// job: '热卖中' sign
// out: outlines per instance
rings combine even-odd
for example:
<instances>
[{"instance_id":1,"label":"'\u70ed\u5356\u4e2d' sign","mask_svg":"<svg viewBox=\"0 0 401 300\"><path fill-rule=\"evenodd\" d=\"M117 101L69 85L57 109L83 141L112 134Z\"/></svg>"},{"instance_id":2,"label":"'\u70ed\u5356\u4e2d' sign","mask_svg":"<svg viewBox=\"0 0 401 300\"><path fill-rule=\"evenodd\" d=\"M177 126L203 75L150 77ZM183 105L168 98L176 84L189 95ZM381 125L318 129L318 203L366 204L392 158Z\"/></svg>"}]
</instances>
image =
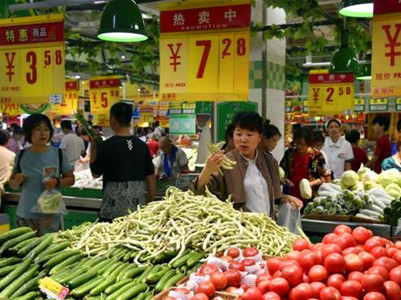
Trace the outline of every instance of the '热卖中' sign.
<instances>
[{"instance_id":1,"label":"'\u70ed\u5356\u4e2d' sign","mask_svg":"<svg viewBox=\"0 0 401 300\"><path fill-rule=\"evenodd\" d=\"M348 110L352 111L354 104L354 74L311 74L309 77L309 95L308 99L309 111L310 115L326 115L341 114Z\"/></svg>"},{"instance_id":2,"label":"'\u70ed\u5356\u4e2d' sign","mask_svg":"<svg viewBox=\"0 0 401 300\"><path fill-rule=\"evenodd\" d=\"M63 99L61 104L51 105L51 111L53 114L62 115L68 115L74 113L72 112L78 109L78 96L79 84L78 80L70 79L65 81L65 90Z\"/></svg>"},{"instance_id":3,"label":"'\u70ed\u5356\u4e2d' sign","mask_svg":"<svg viewBox=\"0 0 401 300\"><path fill-rule=\"evenodd\" d=\"M225 6L194 8L166 11L162 11L160 15L160 99L164 101L220 101L233 100L237 101L248 100L249 81L247 77L249 73L250 5L248 1L241 1L243 4Z\"/></svg>"},{"instance_id":4,"label":"'\u70ed\u5356\u4e2d' sign","mask_svg":"<svg viewBox=\"0 0 401 300\"><path fill-rule=\"evenodd\" d=\"M108 121L109 111L112 105L120 101L121 98L120 87L121 84L119 76L106 76L104 77L100 77L94 78L89 80L90 94L90 108L91 112L94 116L94 125L104 126L108 126Z\"/></svg>"},{"instance_id":5,"label":"'\u70ed\u5356\u4e2d' sign","mask_svg":"<svg viewBox=\"0 0 401 300\"><path fill-rule=\"evenodd\" d=\"M65 67L64 58L64 23L62 15L49 15L45 16L26 17L0 20L0 98L6 101L11 101L12 103L31 104L49 103L49 97L55 94L64 94L64 88Z\"/></svg>"},{"instance_id":6,"label":"'\u70ed\u5356\u4e2d' sign","mask_svg":"<svg viewBox=\"0 0 401 300\"><path fill-rule=\"evenodd\" d=\"M397 0L388 0L384 1L380 0L374 2L375 12L373 23L373 36L372 67L372 72L371 95L374 97L392 97L401 96L401 3Z\"/></svg>"}]
</instances>

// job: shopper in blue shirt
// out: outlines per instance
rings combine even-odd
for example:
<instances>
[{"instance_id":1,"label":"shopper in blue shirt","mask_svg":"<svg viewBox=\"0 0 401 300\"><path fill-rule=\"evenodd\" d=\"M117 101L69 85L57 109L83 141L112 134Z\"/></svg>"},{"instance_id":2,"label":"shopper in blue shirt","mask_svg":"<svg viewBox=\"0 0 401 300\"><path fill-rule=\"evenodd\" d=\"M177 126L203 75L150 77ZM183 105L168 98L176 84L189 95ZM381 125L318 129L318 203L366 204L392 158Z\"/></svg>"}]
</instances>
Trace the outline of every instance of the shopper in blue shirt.
<instances>
[{"instance_id":1,"label":"shopper in blue shirt","mask_svg":"<svg viewBox=\"0 0 401 300\"><path fill-rule=\"evenodd\" d=\"M47 116L39 114L33 114L26 119L23 126L23 130L27 140L32 146L20 151L15 159L13 173L10 179L10 184L12 188L18 188L22 185L22 190L17 209L17 226L28 226L38 231L39 236L49 232L55 232L62 229L62 216L59 214L45 214L35 213L30 210L36 205L39 197L43 191L48 190L71 186L74 184L73 166L71 166L65 153L49 144L54 131L51 122Z\"/></svg>"}]
</instances>

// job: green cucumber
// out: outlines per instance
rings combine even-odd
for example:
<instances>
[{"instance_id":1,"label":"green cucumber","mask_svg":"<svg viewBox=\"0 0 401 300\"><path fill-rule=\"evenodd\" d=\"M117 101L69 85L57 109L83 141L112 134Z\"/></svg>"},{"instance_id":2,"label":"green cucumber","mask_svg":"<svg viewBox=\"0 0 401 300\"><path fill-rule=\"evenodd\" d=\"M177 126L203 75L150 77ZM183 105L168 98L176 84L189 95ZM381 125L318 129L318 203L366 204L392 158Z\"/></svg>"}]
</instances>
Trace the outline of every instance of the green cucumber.
<instances>
[{"instance_id":1,"label":"green cucumber","mask_svg":"<svg viewBox=\"0 0 401 300\"><path fill-rule=\"evenodd\" d=\"M40 298L36 298L40 295L39 294L37 291L34 291L30 292L22 296L16 298L13 300L25 300L38 299Z\"/></svg>"},{"instance_id":2,"label":"green cucumber","mask_svg":"<svg viewBox=\"0 0 401 300\"><path fill-rule=\"evenodd\" d=\"M42 241L44 237L43 236L36 239L31 243L26 245L18 250L18 252L17 252L19 256L23 257L25 256L33 249Z\"/></svg>"},{"instance_id":3,"label":"green cucumber","mask_svg":"<svg viewBox=\"0 0 401 300\"><path fill-rule=\"evenodd\" d=\"M113 294L113 293L123 286L132 282L134 281L131 279L124 279L120 281L115 283L112 285L106 288L105 291L106 294L109 295Z\"/></svg>"},{"instance_id":4,"label":"green cucumber","mask_svg":"<svg viewBox=\"0 0 401 300\"><path fill-rule=\"evenodd\" d=\"M186 265L186 264L188 260L193 254L189 253L190 254L187 254L183 256L175 261L174 262L172 265L174 268L178 268L182 266Z\"/></svg>"},{"instance_id":5,"label":"green cucumber","mask_svg":"<svg viewBox=\"0 0 401 300\"><path fill-rule=\"evenodd\" d=\"M21 296L33 290L37 289L39 284L39 280L46 276L47 274L47 270L45 270L41 272L36 276L25 283L18 289L12 294L10 298L13 299L17 297Z\"/></svg>"},{"instance_id":6,"label":"green cucumber","mask_svg":"<svg viewBox=\"0 0 401 300\"><path fill-rule=\"evenodd\" d=\"M116 299L119 300L127 300L132 299L137 296L141 293L145 292L149 287L148 286L146 283L141 283L137 284L127 285L130 287L127 287L125 291L120 294Z\"/></svg>"},{"instance_id":7,"label":"green cucumber","mask_svg":"<svg viewBox=\"0 0 401 300\"><path fill-rule=\"evenodd\" d=\"M110 277L106 279L101 283L97 286L93 288L90 292L90 295L96 296L103 292L106 288L112 285L116 282L116 278L114 277Z\"/></svg>"},{"instance_id":8,"label":"green cucumber","mask_svg":"<svg viewBox=\"0 0 401 300\"><path fill-rule=\"evenodd\" d=\"M15 269L15 266L13 265L9 266L3 267L0 269L0 277L4 277L5 276Z\"/></svg>"},{"instance_id":9,"label":"green cucumber","mask_svg":"<svg viewBox=\"0 0 401 300\"><path fill-rule=\"evenodd\" d=\"M67 250L63 252L52 258L44 264L44 267L47 268L51 268L55 266L61 262L73 256L82 253L78 250Z\"/></svg>"},{"instance_id":10,"label":"green cucumber","mask_svg":"<svg viewBox=\"0 0 401 300\"><path fill-rule=\"evenodd\" d=\"M122 263L118 261L117 261L113 264L109 265L109 267L101 274L105 277L108 277L111 273L122 265Z\"/></svg>"},{"instance_id":11,"label":"green cucumber","mask_svg":"<svg viewBox=\"0 0 401 300\"><path fill-rule=\"evenodd\" d=\"M176 251L166 251L156 256L153 260L153 264L159 264L164 263L169 261L179 253Z\"/></svg>"},{"instance_id":12,"label":"green cucumber","mask_svg":"<svg viewBox=\"0 0 401 300\"><path fill-rule=\"evenodd\" d=\"M81 298L85 295L91 290L100 284L104 281L104 277L98 276L83 284L78 287L73 289L70 293L71 296L74 297Z\"/></svg>"},{"instance_id":13,"label":"green cucumber","mask_svg":"<svg viewBox=\"0 0 401 300\"><path fill-rule=\"evenodd\" d=\"M163 291L173 286L179 281L185 277L186 275L183 273L178 272L177 274L167 280L164 285L162 289Z\"/></svg>"},{"instance_id":14,"label":"green cucumber","mask_svg":"<svg viewBox=\"0 0 401 300\"><path fill-rule=\"evenodd\" d=\"M5 242L3 244L0 249L0 255L4 254L7 250L15 246L21 242L25 241L36 236L36 231L30 231L23 234L8 240Z\"/></svg>"},{"instance_id":15,"label":"green cucumber","mask_svg":"<svg viewBox=\"0 0 401 300\"><path fill-rule=\"evenodd\" d=\"M92 271L90 270L70 280L68 284L70 288L75 288L87 282L97 276L97 272Z\"/></svg>"},{"instance_id":16,"label":"green cucumber","mask_svg":"<svg viewBox=\"0 0 401 300\"><path fill-rule=\"evenodd\" d=\"M175 276L176 272L176 270L175 269L171 269L163 275L163 277L159 280L154 289L155 294L156 293L161 293L159 292L163 291L163 288L167 280L172 277Z\"/></svg>"},{"instance_id":17,"label":"green cucumber","mask_svg":"<svg viewBox=\"0 0 401 300\"><path fill-rule=\"evenodd\" d=\"M86 255L86 254L81 253L73 256L72 256L58 264L51 269L50 272L51 275L58 272L64 268L65 267L77 262L81 261Z\"/></svg>"},{"instance_id":18,"label":"green cucumber","mask_svg":"<svg viewBox=\"0 0 401 300\"><path fill-rule=\"evenodd\" d=\"M152 271L156 266L155 266L149 265L151 266L147 266L144 272L138 277L136 281L139 282L146 282L146 279L147 277Z\"/></svg>"},{"instance_id":19,"label":"green cucumber","mask_svg":"<svg viewBox=\"0 0 401 300\"><path fill-rule=\"evenodd\" d=\"M52 254L48 254L39 258L40 257L36 257L34 261L34 262L38 264L43 265L48 261L53 258L57 256L58 255L60 254L58 253L50 253Z\"/></svg>"},{"instance_id":20,"label":"green cucumber","mask_svg":"<svg viewBox=\"0 0 401 300\"><path fill-rule=\"evenodd\" d=\"M67 284L68 284L69 281L83 274L89 270L86 269L79 269L75 271L72 271L68 273L63 276L59 277L57 282L64 285Z\"/></svg>"},{"instance_id":21,"label":"green cucumber","mask_svg":"<svg viewBox=\"0 0 401 300\"><path fill-rule=\"evenodd\" d=\"M139 283L133 282L131 282L121 287L116 291L107 297L106 300L115 300L119 298L119 296L120 296L125 292L137 285Z\"/></svg>"},{"instance_id":22,"label":"green cucumber","mask_svg":"<svg viewBox=\"0 0 401 300\"><path fill-rule=\"evenodd\" d=\"M118 262L117 259L113 258L111 259L105 264L100 268L99 269L95 268L92 268L97 270L99 274L102 274L107 270L113 265ZM100 264L102 264L101 262Z\"/></svg>"},{"instance_id":23,"label":"green cucumber","mask_svg":"<svg viewBox=\"0 0 401 300\"><path fill-rule=\"evenodd\" d=\"M171 266L167 266L157 272L153 273L153 272L148 275L146 281L149 284L156 284L164 275L165 274L170 270L171 270Z\"/></svg>"},{"instance_id":24,"label":"green cucumber","mask_svg":"<svg viewBox=\"0 0 401 300\"><path fill-rule=\"evenodd\" d=\"M188 267L192 267L196 265L205 255L206 254L202 252L200 253L195 253L188 259L186 263Z\"/></svg>"},{"instance_id":25,"label":"green cucumber","mask_svg":"<svg viewBox=\"0 0 401 300\"><path fill-rule=\"evenodd\" d=\"M53 240L54 234L48 234L46 235L42 237L44 237L42 241L25 256L24 259L31 257L35 258L36 256L42 252L51 245L51 244Z\"/></svg>"},{"instance_id":26,"label":"green cucumber","mask_svg":"<svg viewBox=\"0 0 401 300\"><path fill-rule=\"evenodd\" d=\"M115 269L115 270L110 273L110 276L118 276L118 274L120 274L123 270L127 268L127 264L128 265L130 264L123 263L122 264ZM107 277L106 275L105 277Z\"/></svg>"},{"instance_id":27,"label":"green cucumber","mask_svg":"<svg viewBox=\"0 0 401 300\"><path fill-rule=\"evenodd\" d=\"M70 242L63 242L61 243L52 245L47 249L40 253L35 260L35 262L45 256L53 253L57 253L62 251L69 247L71 245Z\"/></svg>"},{"instance_id":28,"label":"green cucumber","mask_svg":"<svg viewBox=\"0 0 401 300\"><path fill-rule=\"evenodd\" d=\"M153 298L153 293L152 292L149 292L145 293L145 295L144 300L152 300Z\"/></svg>"},{"instance_id":29,"label":"green cucumber","mask_svg":"<svg viewBox=\"0 0 401 300\"><path fill-rule=\"evenodd\" d=\"M132 269L125 272L122 276L123 279L130 278L134 278L140 275L145 271L147 267L141 266L143 267L137 267Z\"/></svg>"},{"instance_id":30,"label":"green cucumber","mask_svg":"<svg viewBox=\"0 0 401 300\"><path fill-rule=\"evenodd\" d=\"M38 239L40 238L38 237L34 237L29 239L28 239L21 242L16 245L10 249L10 251L17 252L22 248L27 245L33 242Z\"/></svg>"},{"instance_id":31,"label":"green cucumber","mask_svg":"<svg viewBox=\"0 0 401 300\"><path fill-rule=\"evenodd\" d=\"M18 236L25 234L25 233L33 231L30 227L18 227L20 228L13 229L4 233L0 235L0 244L2 244L7 241Z\"/></svg>"},{"instance_id":32,"label":"green cucumber","mask_svg":"<svg viewBox=\"0 0 401 300\"><path fill-rule=\"evenodd\" d=\"M33 258L31 257L21 262L23 263L18 264L14 270L5 277L4 278L0 280L0 290L2 290L16 279L21 276L21 275L25 270L29 268L33 261Z\"/></svg>"},{"instance_id":33,"label":"green cucumber","mask_svg":"<svg viewBox=\"0 0 401 300\"><path fill-rule=\"evenodd\" d=\"M34 266L17 279L15 280L6 287L0 294L0 298L8 298L25 283L33 277L35 276L39 268L39 265L34 265Z\"/></svg>"},{"instance_id":34,"label":"green cucumber","mask_svg":"<svg viewBox=\"0 0 401 300\"><path fill-rule=\"evenodd\" d=\"M1 268L19 263L21 262L21 259L14 257L8 257L10 258L6 258L0 262L0 268Z\"/></svg>"},{"instance_id":35,"label":"green cucumber","mask_svg":"<svg viewBox=\"0 0 401 300\"><path fill-rule=\"evenodd\" d=\"M117 275L117 279L120 280L126 272L136 267L136 265L132 264L128 264L130 263L126 264L125 268L121 270L122 271L118 274Z\"/></svg>"}]
</instances>

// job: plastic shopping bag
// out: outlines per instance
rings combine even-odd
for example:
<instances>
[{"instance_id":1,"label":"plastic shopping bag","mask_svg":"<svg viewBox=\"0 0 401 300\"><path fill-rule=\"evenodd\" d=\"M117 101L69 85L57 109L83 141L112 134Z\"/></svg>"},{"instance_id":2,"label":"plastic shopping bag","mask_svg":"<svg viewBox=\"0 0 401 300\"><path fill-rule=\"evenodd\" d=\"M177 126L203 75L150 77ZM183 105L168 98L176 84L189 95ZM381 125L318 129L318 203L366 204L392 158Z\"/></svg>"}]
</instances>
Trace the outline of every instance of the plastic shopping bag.
<instances>
[{"instance_id":1,"label":"plastic shopping bag","mask_svg":"<svg viewBox=\"0 0 401 300\"><path fill-rule=\"evenodd\" d=\"M50 214L67 214L67 211L66 206L61 193L58 191L54 189L50 190L45 190L40 196L37 201L37 203L31 210L31 212L35 213Z\"/></svg>"},{"instance_id":2,"label":"plastic shopping bag","mask_svg":"<svg viewBox=\"0 0 401 300\"><path fill-rule=\"evenodd\" d=\"M277 223L278 225L287 227L292 233L299 235L300 233L297 227L301 228L301 219L300 210L296 207L295 207L288 203L281 203L278 209L277 219Z\"/></svg>"}]
</instances>

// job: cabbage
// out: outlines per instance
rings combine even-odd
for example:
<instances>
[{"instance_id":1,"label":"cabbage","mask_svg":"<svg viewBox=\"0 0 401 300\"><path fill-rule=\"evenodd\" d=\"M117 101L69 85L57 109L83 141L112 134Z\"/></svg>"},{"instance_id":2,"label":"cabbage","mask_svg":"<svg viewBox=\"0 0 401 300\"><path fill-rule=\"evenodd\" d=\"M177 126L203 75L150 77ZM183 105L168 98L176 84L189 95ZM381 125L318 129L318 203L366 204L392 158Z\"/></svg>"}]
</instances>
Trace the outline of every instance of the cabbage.
<instances>
[{"instance_id":1,"label":"cabbage","mask_svg":"<svg viewBox=\"0 0 401 300\"><path fill-rule=\"evenodd\" d=\"M358 171L359 180L363 181L361 180L363 180L363 175L368 172L371 171L370 169L365 167L361 167Z\"/></svg>"},{"instance_id":2,"label":"cabbage","mask_svg":"<svg viewBox=\"0 0 401 300\"><path fill-rule=\"evenodd\" d=\"M400 172L396 169L391 169L384 171L378 175L378 179L377 182L385 188L396 180L396 178L400 176Z\"/></svg>"},{"instance_id":3,"label":"cabbage","mask_svg":"<svg viewBox=\"0 0 401 300\"><path fill-rule=\"evenodd\" d=\"M394 199L399 199L401 196L401 187L394 183L390 183L385 189L385 192L392 197L396 198Z\"/></svg>"},{"instance_id":4,"label":"cabbage","mask_svg":"<svg viewBox=\"0 0 401 300\"><path fill-rule=\"evenodd\" d=\"M285 177L285 173L282 167L279 167L279 174L280 180L283 180Z\"/></svg>"},{"instance_id":5,"label":"cabbage","mask_svg":"<svg viewBox=\"0 0 401 300\"><path fill-rule=\"evenodd\" d=\"M394 179L394 183L395 183L399 186L401 187L401 175L399 172L398 177L397 175Z\"/></svg>"},{"instance_id":6,"label":"cabbage","mask_svg":"<svg viewBox=\"0 0 401 300\"><path fill-rule=\"evenodd\" d=\"M362 180L364 183L368 181L377 182L378 178L378 174L375 172L371 170L370 170L366 172L365 172L362 177Z\"/></svg>"},{"instance_id":7,"label":"cabbage","mask_svg":"<svg viewBox=\"0 0 401 300\"><path fill-rule=\"evenodd\" d=\"M371 181L367 181L365 182L364 183L364 190L367 191L368 191L374 188L383 188L376 183L376 182Z\"/></svg>"},{"instance_id":8,"label":"cabbage","mask_svg":"<svg viewBox=\"0 0 401 300\"><path fill-rule=\"evenodd\" d=\"M349 170L344 172L341 178L341 185L343 189L353 189L357 186L359 177L357 173L351 170Z\"/></svg>"},{"instance_id":9,"label":"cabbage","mask_svg":"<svg viewBox=\"0 0 401 300\"><path fill-rule=\"evenodd\" d=\"M302 197L302 198L307 199L311 199L312 197L312 189L308 180L304 178L304 179L301 180L299 184L300 189L300 193Z\"/></svg>"}]
</instances>

